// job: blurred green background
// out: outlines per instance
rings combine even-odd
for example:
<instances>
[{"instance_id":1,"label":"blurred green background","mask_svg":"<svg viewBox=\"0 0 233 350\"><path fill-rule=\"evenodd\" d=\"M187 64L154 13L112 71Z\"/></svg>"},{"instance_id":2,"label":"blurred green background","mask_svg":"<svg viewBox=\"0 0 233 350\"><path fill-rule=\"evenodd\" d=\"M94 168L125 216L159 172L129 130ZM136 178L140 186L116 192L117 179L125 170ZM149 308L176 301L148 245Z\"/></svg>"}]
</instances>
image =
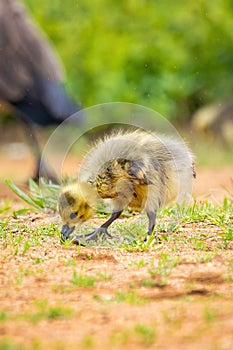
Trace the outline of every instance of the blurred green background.
<instances>
[{"instance_id":1,"label":"blurred green background","mask_svg":"<svg viewBox=\"0 0 233 350\"><path fill-rule=\"evenodd\" d=\"M191 122L193 114L200 108L209 104L220 103L233 99L233 0L176 0L166 0L160 1L148 0L22 0L32 17L47 35L61 58L66 72L65 84L69 93L84 107L88 107L108 102L128 102L142 105L160 113L172 123L188 143L195 154L197 166L229 166L233 166L233 130L231 134L231 142L226 148L222 141L221 120L218 127L213 130L207 125L206 130L196 128ZM0 152L6 161L12 158L12 167L7 163L3 166L2 179L8 178L15 170L15 153L19 154L19 147L23 143L29 144L21 123L10 123L13 117L9 113L4 117L4 110L0 116ZM41 141L42 146L50 135L50 130ZM16 142L15 147L12 152L11 142ZM224 129L230 131L228 121ZM232 127L233 113L229 118ZM22 150L22 159L26 153ZM40 129L39 134L43 136Z\"/></svg>"},{"instance_id":2,"label":"blurred green background","mask_svg":"<svg viewBox=\"0 0 233 350\"><path fill-rule=\"evenodd\" d=\"M189 120L196 109L205 104L230 99L233 93L233 0L213 0L179 1L167 0L162 1L150 0L51 0L24 0L31 14L52 41L63 61L67 75L67 86L72 95L86 107L105 102L120 101L136 103L149 107L159 112L174 122Z\"/></svg>"}]
</instances>

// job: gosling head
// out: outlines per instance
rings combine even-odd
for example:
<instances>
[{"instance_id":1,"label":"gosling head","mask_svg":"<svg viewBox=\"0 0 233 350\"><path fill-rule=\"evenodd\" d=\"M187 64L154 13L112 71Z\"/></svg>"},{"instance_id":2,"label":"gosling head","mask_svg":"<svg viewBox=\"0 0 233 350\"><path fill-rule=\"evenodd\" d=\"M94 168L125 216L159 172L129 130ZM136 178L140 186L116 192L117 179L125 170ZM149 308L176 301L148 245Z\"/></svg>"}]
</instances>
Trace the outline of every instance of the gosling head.
<instances>
[{"instance_id":1,"label":"gosling head","mask_svg":"<svg viewBox=\"0 0 233 350\"><path fill-rule=\"evenodd\" d=\"M84 183L74 183L64 187L61 191L58 200L58 210L61 217L63 226L62 225L61 234L62 240L67 240L75 228L75 225L80 224L90 219L93 215L96 204L96 195L93 189L88 184Z\"/></svg>"}]
</instances>

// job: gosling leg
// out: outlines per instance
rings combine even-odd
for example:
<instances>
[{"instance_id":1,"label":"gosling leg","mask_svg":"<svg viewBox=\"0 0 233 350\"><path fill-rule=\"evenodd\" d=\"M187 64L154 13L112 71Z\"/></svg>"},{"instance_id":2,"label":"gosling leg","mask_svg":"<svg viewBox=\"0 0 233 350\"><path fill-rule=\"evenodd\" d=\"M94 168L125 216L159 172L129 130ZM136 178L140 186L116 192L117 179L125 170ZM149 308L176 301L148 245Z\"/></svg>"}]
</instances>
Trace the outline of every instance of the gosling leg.
<instances>
[{"instance_id":1,"label":"gosling leg","mask_svg":"<svg viewBox=\"0 0 233 350\"><path fill-rule=\"evenodd\" d=\"M144 240L146 243L148 239L152 234L154 229L154 228L156 220L156 211L148 211L147 214L149 220L148 229L147 236Z\"/></svg>"},{"instance_id":2,"label":"gosling leg","mask_svg":"<svg viewBox=\"0 0 233 350\"><path fill-rule=\"evenodd\" d=\"M80 238L83 239L83 237L86 241L95 240L101 235L106 235L110 237L112 237L109 233L107 229L121 214L123 210L115 212L113 212L107 221L98 228L97 228L92 232L88 234L82 235L78 236L80 235L75 236L72 241L76 244L79 244L79 240Z\"/></svg>"},{"instance_id":3,"label":"gosling leg","mask_svg":"<svg viewBox=\"0 0 233 350\"><path fill-rule=\"evenodd\" d=\"M153 232L156 220L156 211L152 211L154 212L147 212L148 220L149 218L148 233L146 233L150 236Z\"/></svg>"}]
</instances>

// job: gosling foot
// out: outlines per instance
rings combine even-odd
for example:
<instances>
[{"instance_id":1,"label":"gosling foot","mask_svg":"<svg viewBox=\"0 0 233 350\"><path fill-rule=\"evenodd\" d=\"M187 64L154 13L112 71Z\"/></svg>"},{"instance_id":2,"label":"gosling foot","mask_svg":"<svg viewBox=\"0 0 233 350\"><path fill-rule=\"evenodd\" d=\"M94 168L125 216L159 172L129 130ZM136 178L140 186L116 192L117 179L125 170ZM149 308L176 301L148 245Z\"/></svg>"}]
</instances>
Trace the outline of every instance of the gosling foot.
<instances>
[{"instance_id":1,"label":"gosling foot","mask_svg":"<svg viewBox=\"0 0 233 350\"><path fill-rule=\"evenodd\" d=\"M73 237L72 241L74 244L78 244L82 245L82 240L85 240L85 242L92 241L97 241L99 237L107 236L111 238L113 237L108 233L107 228L99 227L92 232L88 234L82 235L77 235Z\"/></svg>"}]
</instances>

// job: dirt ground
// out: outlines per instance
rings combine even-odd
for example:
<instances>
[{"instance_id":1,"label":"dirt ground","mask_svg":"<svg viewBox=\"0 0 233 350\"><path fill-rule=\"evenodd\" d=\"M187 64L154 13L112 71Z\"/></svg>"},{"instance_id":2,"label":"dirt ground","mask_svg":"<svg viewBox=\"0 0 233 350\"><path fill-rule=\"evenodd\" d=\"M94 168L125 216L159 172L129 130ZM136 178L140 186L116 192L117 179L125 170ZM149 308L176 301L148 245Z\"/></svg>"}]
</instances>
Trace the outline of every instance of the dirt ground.
<instances>
[{"instance_id":1,"label":"dirt ground","mask_svg":"<svg viewBox=\"0 0 233 350\"><path fill-rule=\"evenodd\" d=\"M185 223L179 232L174 233L175 238L142 252L132 252L122 249L91 247L62 246L57 235L45 235L36 243L27 248L26 243L20 245L20 249L4 240L4 228L1 232L0 299L0 349L59 349L182 349L233 350L233 241L224 249L219 250L221 227L204 222ZM197 177L194 188L194 197L200 202L208 199L216 205L222 203L224 197L233 195L233 167L223 168L197 169ZM59 222L59 217L50 213L30 213L14 218L11 210L1 214L2 224L8 216L7 230L11 230L13 240L20 235L24 239L31 239L36 229L42 225L49 226L51 222ZM32 170L32 158L10 162L8 158L1 156L1 179L6 178L13 171L16 182L23 183ZM176 262L165 281L161 281L161 275L156 277L151 271L157 267L163 256L173 257ZM11 209L24 207L5 185L1 184L1 199L11 198ZM192 239L197 235L205 238L205 248L194 246ZM96 218L91 223L96 226L101 220Z\"/></svg>"}]
</instances>

